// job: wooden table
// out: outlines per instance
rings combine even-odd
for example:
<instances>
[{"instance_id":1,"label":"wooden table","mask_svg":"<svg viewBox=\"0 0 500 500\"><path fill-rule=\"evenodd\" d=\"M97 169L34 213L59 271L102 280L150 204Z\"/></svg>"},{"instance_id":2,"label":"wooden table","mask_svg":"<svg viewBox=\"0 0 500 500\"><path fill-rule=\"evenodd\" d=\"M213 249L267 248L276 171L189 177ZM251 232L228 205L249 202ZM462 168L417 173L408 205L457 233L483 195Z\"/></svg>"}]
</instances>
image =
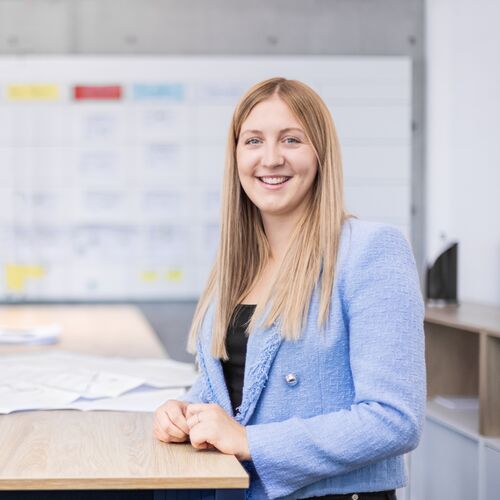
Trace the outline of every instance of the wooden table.
<instances>
[{"instance_id":1,"label":"wooden table","mask_svg":"<svg viewBox=\"0 0 500 500\"><path fill-rule=\"evenodd\" d=\"M189 444L164 444L152 437L151 413L127 412L84 412L67 410L61 411L32 411L0 416L0 481L1 499L7 498L5 490L16 490L15 498L32 498L26 490L38 490L38 498L44 494L40 490L51 490L49 498L60 498L63 491L75 499L76 490L85 490L85 498L109 497L115 490L127 491L141 498L171 498L182 498L180 492L168 491L175 489L216 489L217 498L238 498L249 484L248 475L236 458L213 450L196 450ZM167 354L151 328L138 309L128 306L10 306L0 308L0 325L26 326L56 322L63 326L63 335L56 348L85 353L137 357L165 357ZM0 347L0 355L7 353L51 349L53 346L22 347ZM57 497L54 490L59 490Z\"/></svg>"}]
</instances>

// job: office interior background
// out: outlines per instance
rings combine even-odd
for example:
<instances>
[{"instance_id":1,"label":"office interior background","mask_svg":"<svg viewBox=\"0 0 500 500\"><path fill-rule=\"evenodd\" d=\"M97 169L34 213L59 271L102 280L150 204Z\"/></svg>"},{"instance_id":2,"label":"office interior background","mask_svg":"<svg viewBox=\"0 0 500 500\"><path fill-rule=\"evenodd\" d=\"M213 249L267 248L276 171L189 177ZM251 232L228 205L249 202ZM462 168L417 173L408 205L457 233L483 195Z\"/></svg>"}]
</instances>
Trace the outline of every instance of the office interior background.
<instances>
[{"instance_id":1,"label":"office interior background","mask_svg":"<svg viewBox=\"0 0 500 500\"><path fill-rule=\"evenodd\" d=\"M318 63L309 67L321 85L328 79L319 69L323 57L326 67L344 71L346 61L361 63L359 82L367 81L366 94L340 95L338 111L334 94L330 104L341 138L351 123L341 109L361 107L396 111L393 122L379 123L380 115L361 115L375 136L357 136L357 123L347 135L344 171L349 208L363 218L388 221L401 227L412 244L424 294L426 270L443 248L458 241L458 302L500 307L500 153L498 146L500 105L500 3L496 0L349 0L274 1L82 0L0 0L0 228L1 302L11 304L37 302L130 302L139 305L173 358L186 362L194 359L185 350L186 336L206 267L201 266L193 287L181 288L183 267L162 268L160 263L171 233L149 231L141 243L146 246L159 242L159 248L139 270L141 294L133 290L100 292L97 285L86 287L86 294L51 292L50 265L36 260L34 245L44 243L20 231L16 224L36 229L37 213L47 201L45 221L59 218L65 207L42 196L40 188L58 191L58 173L69 176L64 167L78 160L65 158L56 169L51 156L39 165L53 170L47 178L36 164L38 154L25 159L26 144L10 142L12 127L32 127L28 113L19 122L11 117L30 112L9 100L8 87L22 84L23 75L30 75L47 85L64 83L68 69L78 72L78 85L102 84L98 60L110 62L109 84L134 86L145 80L125 67L154 71L156 64L180 70L177 79L192 78L197 72L215 85L234 80L230 65L240 68L241 80L250 84L260 58L271 58L285 69L294 57L297 65ZM500 470L500 446L477 449L469 437L442 436L434 427L431 434L443 445L441 459L453 464L434 477L423 465L414 465L411 486L411 500L426 498L424 491L439 492L442 483L444 498L500 498L500 482L493 472ZM355 156L356 147L386 147L388 161L401 160L403 170L389 169L380 177L371 173L378 165L359 166L369 155ZM179 216L175 188L159 184L140 221L146 223L148 211L168 210ZM216 184L212 178L203 194L214 215L207 225L212 233L198 233L196 243L214 247L218 202ZM386 79L398 95L369 93L370 83L385 77L370 69L370 61L395 63ZM116 163L106 171L129 188L119 172L122 160L101 154L98 159L86 150L87 161L106 169L106 161ZM161 138L155 137L157 145L139 161L166 161L173 152L161 147ZM214 141L219 149L208 156L213 163L224 155L224 111L215 125L222 127ZM78 243L89 249L93 241L106 252L105 235L82 231ZM376 136L377 125L386 130L390 129L404 119L405 132ZM215 103L227 109L242 88L237 85L227 100ZM57 245L51 250L60 263L66 254ZM110 205L96 194L91 202L109 209ZM93 125L105 132L114 124L103 121ZM465 464L456 458L460 453L472 458ZM103 257L98 249L88 265ZM176 198L170 204L157 193ZM85 222L87 229L99 223L93 220ZM200 155L208 150L198 143ZM179 90L166 90L170 98Z\"/></svg>"}]
</instances>

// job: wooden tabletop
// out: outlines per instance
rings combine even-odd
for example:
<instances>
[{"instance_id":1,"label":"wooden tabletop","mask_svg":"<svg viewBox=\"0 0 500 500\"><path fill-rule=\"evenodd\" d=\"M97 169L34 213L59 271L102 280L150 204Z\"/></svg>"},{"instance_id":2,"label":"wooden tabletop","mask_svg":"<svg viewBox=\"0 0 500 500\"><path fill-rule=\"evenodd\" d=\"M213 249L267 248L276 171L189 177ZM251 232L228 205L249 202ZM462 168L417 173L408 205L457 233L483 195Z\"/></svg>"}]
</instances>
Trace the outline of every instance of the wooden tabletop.
<instances>
[{"instance_id":1,"label":"wooden tabletop","mask_svg":"<svg viewBox=\"0 0 500 500\"><path fill-rule=\"evenodd\" d=\"M82 305L60 306L38 305L34 306L0 306L0 326L28 327L56 323L62 326L62 338L57 344L45 346L0 346L0 353L23 352L38 350L42 351L54 348L95 355L119 356L135 358L142 357L162 358L168 356L163 346L151 327L138 308L130 306L116 305Z\"/></svg>"},{"instance_id":2,"label":"wooden tabletop","mask_svg":"<svg viewBox=\"0 0 500 500\"><path fill-rule=\"evenodd\" d=\"M152 434L152 415L146 413L91 412L64 411L36 411L0 416L0 490L85 489L160 489L183 488L248 488L248 476L235 457L210 450L196 450L189 444L165 444L155 439Z\"/></svg>"},{"instance_id":3,"label":"wooden tabletop","mask_svg":"<svg viewBox=\"0 0 500 500\"><path fill-rule=\"evenodd\" d=\"M165 444L155 439L152 434L152 414L133 412L57 411L21 412L0 416L0 490L113 489L231 488L248 488L249 482L248 475L235 457L212 450L196 450L189 444ZM24 326L57 322L63 326L62 338L56 347L78 352L135 357L164 357L166 353L153 331L138 309L127 306L12 306L0 308L0 326ZM46 350L49 346L14 348L0 348L0 354L37 349Z\"/></svg>"},{"instance_id":4,"label":"wooden tabletop","mask_svg":"<svg viewBox=\"0 0 500 500\"><path fill-rule=\"evenodd\" d=\"M500 337L500 307L471 303L462 303L458 305L449 305L442 307L426 307L425 321L428 322L465 330L477 333L486 332L493 336Z\"/></svg>"}]
</instances>

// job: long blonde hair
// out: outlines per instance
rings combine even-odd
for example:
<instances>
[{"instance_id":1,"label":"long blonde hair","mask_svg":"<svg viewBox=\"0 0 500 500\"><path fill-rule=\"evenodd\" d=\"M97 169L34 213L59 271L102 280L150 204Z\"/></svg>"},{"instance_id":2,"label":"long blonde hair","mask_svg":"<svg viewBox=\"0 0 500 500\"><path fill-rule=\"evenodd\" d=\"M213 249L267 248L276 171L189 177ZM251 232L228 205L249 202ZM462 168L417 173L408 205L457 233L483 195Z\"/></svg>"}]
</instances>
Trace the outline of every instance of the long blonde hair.
<instances>
[{"instance_id":1,"label":"long blonde hair","mask_svg":"<svg viewBox=\"0 0 500 500\"><path fill-rule=\"evenodd\" d=\"M307 137L315 152L318 162L318 170L309 204L293 233L277 275L266 300L258 304L247 329L250 334L257 325L267 327L279 318L281 335L287 340L298 339L306 320L313 291L321 273L320 304L317 327L323 327L328 316L342 224L350 215L344 211L343 176L339 142L330 112L322 100L310 87L299 81L276 77L266 80L251 87L236 106L228 133L222 194L222 204L219 249L205 288L197 305L188 338L188 350L195 354L197 337L209 306L213 302L215 306L211 351L213 356L224 360L228 359L225 343L226 333L236 305L249 293L270 256L270 249L259 210L248 198L240 183L237 170L236 149L242 124L256 105L277 94L285 103L304 128Z\"/></svg>"}]
</instances>

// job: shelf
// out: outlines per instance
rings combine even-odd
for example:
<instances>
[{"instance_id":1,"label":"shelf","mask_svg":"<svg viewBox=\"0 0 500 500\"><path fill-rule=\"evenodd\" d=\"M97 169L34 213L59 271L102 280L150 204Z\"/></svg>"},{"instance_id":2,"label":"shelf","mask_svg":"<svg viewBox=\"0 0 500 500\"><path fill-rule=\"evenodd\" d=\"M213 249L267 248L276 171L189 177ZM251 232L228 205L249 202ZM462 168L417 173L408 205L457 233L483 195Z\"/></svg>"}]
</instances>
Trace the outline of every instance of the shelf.
<instances>
[{"instance_id":1,"label":"shelf","mask_svg":"<svg viewBox=\"0 0 500 500\"><path fill-rule=\"evenodd\" d=\"M485 445L488 447L500 452L500 438L484 438Z\"/></svg>"},{"instance_id":2,"label":"shelf","mask_svg":"<svg viewBox=\"0 0 500 500\"><path fill-rule=\"evenodd\" d=\"M437 324L475 333L485 332L493 336L500 337L500 308L481 304L471 303L464 303L457 305L449 305L442 307L426 306L425 321L431 323Z\"/></svg>"},{"instance_id":3,"label":"shelf","mask_svg":"<svg viewBox=\"0 0 500 500\"><path fill-rule=\"evenodd\" d=\"M478 410L453 410L445 407L433 401L427 401L427 417L432 420L466 436L473 439L478 440L480 436L478 431L479 427L479 414Z\"/></svg>"},{"instance_id":4,"label":"shelf","mask_svg":"<svg viewBox=\"0 0 500 500\"><path fill-rule=\"evenodd\" d=\"M483 436L478 432L479 424L479 412L476 410L455 410L447 408L433 401L427 401L427 413L426 415L428 419L473 440L481 441L488 447L500 452L500 438Z\"/></svg>"},{"instance_id":5,"label":"shelf","mask_svg":"<svg viewBox=\"0 0 500 500\"><path fill-rule=\"evenodd\" d=\"M466 411L462 418L454 416L451 420L465 431L479 432L483 437L500 438L500 308L486 305L465 303L458 305L426 308L425 321L427 384L427 394L430 401L439 394L474 397L479 398L479 412L476 412L476 422ZM431 404L431 416L434 410L438 416L445 419L452 416L456 411L445 408L436 410ZM475 424L473 430L468 426Z\"/></svg>"}]
</instances>

